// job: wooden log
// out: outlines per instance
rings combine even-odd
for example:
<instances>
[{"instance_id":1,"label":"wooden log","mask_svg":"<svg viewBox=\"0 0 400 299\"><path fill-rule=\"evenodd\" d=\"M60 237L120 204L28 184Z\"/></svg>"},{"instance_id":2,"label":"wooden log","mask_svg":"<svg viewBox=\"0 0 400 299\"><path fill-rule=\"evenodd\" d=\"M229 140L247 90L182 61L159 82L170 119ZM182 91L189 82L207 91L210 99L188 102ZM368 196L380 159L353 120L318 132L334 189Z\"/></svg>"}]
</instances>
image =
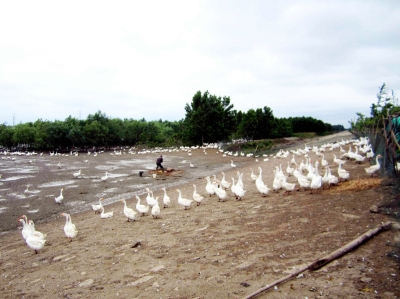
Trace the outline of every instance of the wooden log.
<instances>
[{"instance_id":1,"label":"wooden log","mask_svg":"<svg viewBox=\"0 0 400 299\"><path fill-rule=\"evenodd\" d=\"M354 249L367 240L372 237L376 235L381 231L390 229L392 222L387 222L375 228L370 230L337 250L326 256L313 262L307 266L304 267L280 279L275 281L271 284L264 287L243 298L244 299L248 299L252 298L269 289L293 277L294 277L307 270L316 270L322 267L337 258Z\"/></svg>"}]
</instances>

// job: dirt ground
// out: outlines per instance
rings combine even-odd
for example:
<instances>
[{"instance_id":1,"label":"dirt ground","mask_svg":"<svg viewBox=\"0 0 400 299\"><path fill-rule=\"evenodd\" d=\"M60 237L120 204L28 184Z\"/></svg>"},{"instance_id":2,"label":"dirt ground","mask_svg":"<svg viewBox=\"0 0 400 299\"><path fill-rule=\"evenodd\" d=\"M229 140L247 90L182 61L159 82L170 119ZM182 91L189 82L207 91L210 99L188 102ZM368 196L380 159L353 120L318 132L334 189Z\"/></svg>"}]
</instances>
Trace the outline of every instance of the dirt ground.
<instances>
[{"instance_id":1,"label":"dirt ground","mask_svg":"<svg viewBox=\"0 0 400 299\"><path fill-rule=\"evenodd\" d=\"M312 195L309 191L295 191L285 196L282 191L262 197L250 177L251 169L258 174L257 166L262 167L264 183L271 187L274 167L281 164L284 171L290 158L258 157L224 156L215 149L196 149L190 157L187 151L164 152L165 166L175 169L169 175L160 173L154 180L149 171L159 153L150 153L139 155L101 153L94 159L93 155L65 156L19 156L14 160L0 160L0 225L2 232L0 242L1 298L241 298L332 252L371 229L387 221L395 223L390 230L382 232L350 252L316 271L307 271L257 296L256 298L400 298L400 233L398 220L399 206L398 192L390 179L380 177L370 178L364 170L371 162L357 164L349 160L343 167L350 172L350 180ZM147 186L162 200L161 187L166 187L172 206L161 210L161 218L155 219L150 215L137 218L136 222L127 222L123 212L123 204L117 200L125 197L129 207L135 208L137 193L145 203L144 190ZM236 200L229 189L227 202L218 202L216 196L207 197L205 176L215 174L220 180L222 170L229 181L232 176L237 180L237 171L244 173L243 179L246 193L242 200ZM27 246L21 235L18 219L23 213L35 221L36 229L47 234L46 246L37 254ZM192 198L193 184L197 185L197 192L206 197L199 207L193 204L188 211L177 203L177 187L185 198ZM70 212L79 235L69 244L63 230L65 219L60 212ZM115 211L112 218L102 219L89 208L95 202L104 196L106 212ZM338 135L308 141L308 145L337 141L350 135ZM335 175L337 167L333 163L333 154L340 155L339 150L324 153ZM56 204L53 197L58 196L60 186L64 187L64 203ZM83 176L78 179L73 178L72 173L82 168ZM104 182L100 179L106 170L110 172L110 178ZM312 161L321 158L310 152ZM139 169L144 169L144 178L138 175ZM24 193L27 183L31 185L29 192ZM304 148L304 144L296 144L292 147ZM230 167L231 159L236 164L236 168ZM294 157L299 164L303 157ZM370 211L374 205L379 213ZM196 167L190 167L188 162L193 162ZM56 167L58 162L65 166Z\"/></svg>"}]
</instances>

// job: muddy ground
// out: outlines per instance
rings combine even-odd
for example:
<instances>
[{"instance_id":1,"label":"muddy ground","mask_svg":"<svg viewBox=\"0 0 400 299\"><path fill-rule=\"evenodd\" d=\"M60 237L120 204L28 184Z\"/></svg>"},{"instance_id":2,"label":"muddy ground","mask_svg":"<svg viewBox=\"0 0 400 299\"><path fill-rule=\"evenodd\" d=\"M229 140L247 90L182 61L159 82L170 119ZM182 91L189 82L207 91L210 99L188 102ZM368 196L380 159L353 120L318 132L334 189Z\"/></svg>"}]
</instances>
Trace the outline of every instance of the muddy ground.
<instances>
[{"instance_id":1,"label":"muddy ground","mask_svg":"<svg viewBox=\"0 0 400 299\"><path fill-rule=\"evenodd\" d=\"M170 175L159 173L155 179L150 174L159 153L127 154L101 153L97 155L61 156L17 156L15 160L0 160L0 225L2 232L0 242L1 298L241 298L337 249L383 222L394 221L392 229L381 233L354 250L316 271L309 271L261 294L256 298L400 298L399 246L400 242L399 225L394 216L399 212L397 191L390 179L380 177L370 178L364 170L370 162L359 164L349 161L344 166L350 173L350 180L315 194L305 191L296 191L284 196L282 191L262 197L250 179L250 166L256 174L258 165L263 169L263 180L270 188L272 184L272 169L281 163L284 170L293 156L284 159L244 157L224 156L215 149L196 149L190 157L186 151L163 152L166 167L175 169ZM165 186L172 201L170 208L161 209L161 217L155 220L151 215L140 217L134 222L127 222L119 199L126 198L128 206L135 208L135 194L145 200L144 190L147 186L161 199L164 193L159 189ZM242 172L246 195L239 202L228 189L229 200L219 203L215 196L209 198L205 190L205 176L215 174L220 180L222 170L228 179L237 177L236 171ZM47 234L47 245L37 254L27 246L21 235L18 219L23 214L35 221L37 230ZM185 198L191 198L194 184L205 199L199 207L193 204L189 211L177 204L177 187ZM60 212L70 212L74 223L79 231L77 237L69 244L63 232L65 221ZM105 211L115 211L112 218L104 219L90 210L91 204L96 203L100 197L105 197ZM341 140L349 135L338 135L307 141L309 145ZM338 150L324 154L335 175L337 167L333 164L333 153L340 154ZM55 203L54 199L59 193L64 187L64 200L62 204ZM78 179L71 175L80 169L83 175ZM106 182L101 181L105 171L111 173ZM380 213L370 212L374 205ZM296 144L292 148L305 147L301 144ZM139 177L139 171L144 171L144 177ZM298 163L304 157L295 157ZM314 162L318 157L311 153ZM230 166L233 159L236 169ZM196 167L189 167L191 161Z\"/></svg>"}]
</instances>

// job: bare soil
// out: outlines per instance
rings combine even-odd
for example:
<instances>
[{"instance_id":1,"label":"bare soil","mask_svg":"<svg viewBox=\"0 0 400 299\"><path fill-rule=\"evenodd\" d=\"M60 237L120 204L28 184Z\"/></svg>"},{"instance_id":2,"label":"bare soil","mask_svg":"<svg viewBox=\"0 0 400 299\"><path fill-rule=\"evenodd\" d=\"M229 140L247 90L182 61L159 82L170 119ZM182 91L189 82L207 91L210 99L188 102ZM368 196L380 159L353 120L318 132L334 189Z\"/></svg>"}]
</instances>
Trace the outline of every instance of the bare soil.
<instances>
[{"instance_id":1,"label":"bare soil","mask_svg":"<svg viewBox=\"0 0 400 299\"><path fill-rule=\"evenodd\" d=\"M271 187L274 167L281 164L284 170L293 155L285 159L244 157L224 156L215 149L192 150L192 157L186 151L164 152L165 167L175 169L169 174L157 173L156 180L151 176L150 169L129 162L140 159L155 165L156 153L116 156L104 152L95 158L82 154L77 157L22 156L13 161L1 159L0 202L0 221L2 233L0 241L1 298L242 298L260 288L330 253L383 222L394 221L393 229L381 233L354 250L316 271L309 271L257 296L257 298L400 298L399 267L400 241L399 224L395 217L399 211L398 189L391 179L368 176L364 170L370 162L359 164L348 160L344 168L350 172L350 180L313 194L308 191L294 191L285 196L282 191L262 197L250 179L250 166L256 174L258 165L263 169L263 181ZM123 204L117 199L126 198L128 206L135 208L137 193L145 202L144 187L149 187L162 200L161 187L166 187L172 202L170 207L161 210L161 217L155 220L151 215L140 217L134 222L128 222L123 213ZM214 174L221 180L221 171L225 171L227 179L237 178L237 170L244 173L245 196L239 202L228 189L229 199L225 202L218 202L216 196L209 197L205 190L205 176ZM23 213L35 221L37 230L47 234L47 245L37 254L27 246L21 235L18 219ZM177 203L177 188L181 189L183 197L192 198L194 183L205 198L199 207L193 204L187 211ZM60 212L70 212L74 223L79 231L78 236L69 244L63 230L65 219ZM106 212L115 211L112 218L102 219L89 208L96 201L104 196ZM47 183L64 182L64 202L60 205L53 200L59 193L60 186L42 186ZM17 175L17 168L32 172L30 177L11 180L6 179ZM328 138L308 141L308 145L343 139L344 134ZM332 155L339 150L324 154L336 175ZM81 167L83 175L80 179L73 178L72 174ZM104 183L99 178L108 170L112 174ZM31 184L34 193L24 193L27 184ZM315 161L318 157L310 151L309 156ZM237 168L230 167L231 159L237 164ZM145 172L143 178L138 175L140 168ZM64 165L61 169L56 167L59 160ZM196 164L192 169L188 164L189 160ZM369 211L374 205L378 213ZM296 157L298 164L302 157Z\"/></svg>"}]
</instances>

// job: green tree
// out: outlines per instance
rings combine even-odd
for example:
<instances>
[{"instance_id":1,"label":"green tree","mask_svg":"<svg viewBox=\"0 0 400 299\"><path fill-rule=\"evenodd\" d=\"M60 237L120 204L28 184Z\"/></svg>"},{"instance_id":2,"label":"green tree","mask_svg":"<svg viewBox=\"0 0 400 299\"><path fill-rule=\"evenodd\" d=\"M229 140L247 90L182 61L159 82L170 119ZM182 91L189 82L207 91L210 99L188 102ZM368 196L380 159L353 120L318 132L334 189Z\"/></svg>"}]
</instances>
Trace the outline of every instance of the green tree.
<instances>
[{"instance_id":1,"label":"green tree","mask_svg":"<svg viewBox=\"0 0 400 299\"><path fill-rule=\"evenodd\" d=\"M203 95L199 90L194 96L190 105L187 103L185 107L186 114L184 122L185 126L184 137L186 142L193 144L200 144L220 141L228 139L234 130L235 121L234 114L232 110L234 104L230 104L230 97L225 97L221 98L214 95L210 95L207 90Z\"/></svg>"},{"instance_id":2,"label":"green tree","mask_svg":"<svg viewBox=\"0 0 400 299\"><path fill-rule=\"evenodd\" d=\"M14 130L15 132L14 127L3 125L1 125L0 128L0 145L5 147L9 149L11 149L14 144L13 140Z\"/></svg>"},{"instance_id":3,"label":"green tree","mask_svg":"<svg viewBox=\"0 0 400 299\"><path fill-rule=\"evenodd\" d=\"M15 126L14 134L13 137L13 141L17 146L21 146L27 149L28 148L35 142L35 131L32 123L26 123L24 124L19 124Z\"/></svg>"}]
</instances>

